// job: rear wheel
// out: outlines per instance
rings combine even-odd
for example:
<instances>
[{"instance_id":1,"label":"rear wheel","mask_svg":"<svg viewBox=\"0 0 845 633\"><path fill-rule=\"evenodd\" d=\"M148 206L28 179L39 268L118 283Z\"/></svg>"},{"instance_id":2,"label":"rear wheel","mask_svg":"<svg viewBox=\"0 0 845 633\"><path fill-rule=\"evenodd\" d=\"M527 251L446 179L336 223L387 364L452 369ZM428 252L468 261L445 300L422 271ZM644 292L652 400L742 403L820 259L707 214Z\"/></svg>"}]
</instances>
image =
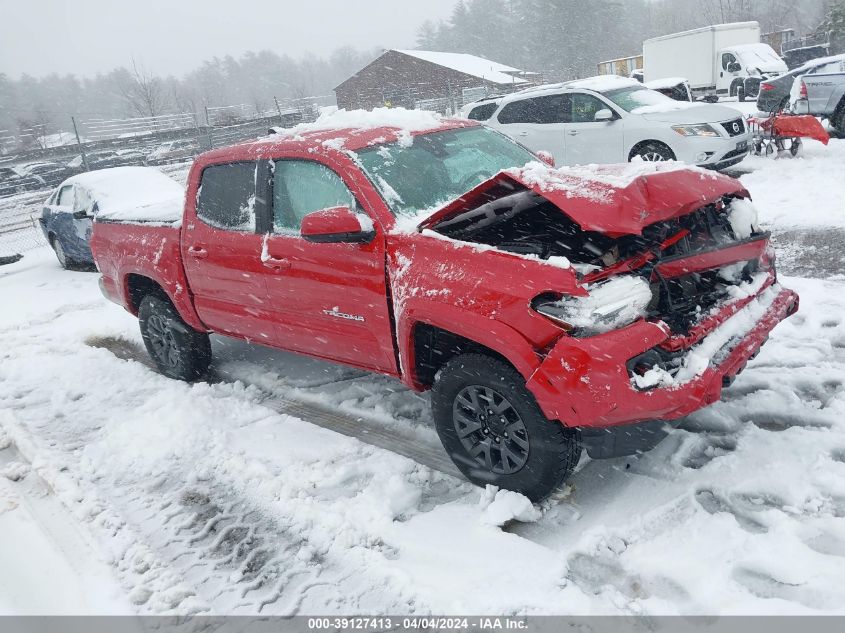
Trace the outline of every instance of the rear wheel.
<instances>
[{"instance_id":1,"label":"rear wheel","mask_svg":"<svg viewBox=\"0 0 845 633\"><path fill-rule=\"evenodd\" d=\"M659 162L671 160L675 160L676 157L670 148L664 144L657 141L647 141L639 144L632 149L629 155L629 163L636 157L640 157L643 161L652 162Z\"/></svg>"},{"instance_id":2,"label":"rear wheel","mask_svg":"<svg viewBox=\"0 0 845 633\"><path fill-rule=\"evenodd\" d=\"M533 501L541 500L560 486L576 465L580 456L581 447L577 432L544 417L518 371L500 360L479 354L464 354L451 359L438 373L432 393L432 409L438 435L454 463L469 480L480 486L490 484L524 494Z\"/></svg>"},{"instance_id":3,"label":"rear wheel","mask_svg":"<svg viewBox=\"0 0 845 633\"><path fill-rule=\"evenodd\" d=\"M208 333L196 331L183 320L170 302L155 295L147 295L141 302L138 313L140 328L143 340L149 354L162 374L171 378L188 381L197 379L206 374L211 361L211 351Z\"/></svg>"},{"instance_id":4,"label":"rear wheel","mask_svg":"<svg viewBox=\"0 0 845 633\"><path fill-rule=\"evenodd\" d=\"M70 269L74 267L74 261L67 255L60 239L54 236L51 240L51 245L62 268L66 269Z\"/></svg>"}]
</instances>

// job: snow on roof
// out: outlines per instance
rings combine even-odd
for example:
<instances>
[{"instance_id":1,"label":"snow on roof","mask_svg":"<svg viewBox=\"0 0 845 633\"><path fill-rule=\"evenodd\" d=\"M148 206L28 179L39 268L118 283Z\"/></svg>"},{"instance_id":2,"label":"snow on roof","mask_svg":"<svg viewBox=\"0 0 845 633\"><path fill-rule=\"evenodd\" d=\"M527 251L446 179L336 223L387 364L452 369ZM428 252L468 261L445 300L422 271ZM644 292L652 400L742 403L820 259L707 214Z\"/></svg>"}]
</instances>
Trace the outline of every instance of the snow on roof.
<instances>
[{"instance_id":1,"label":"snow on roof","mask_svg":"<svg viewBox=\"0 0 845 633\"><path fill-rule=\"evenodd\" d=\"M522 73L522 70L469 54L432 51L393 49L399 53L410 56L494 83L501 84L523 84L528 82L508 73Z\"/></svg>"},{"instance_id":2,"label":"snow on roof","mask_svg":"<svg viewBox=\"0 0 845 633\"><path fill-rule=\"evenodd\" d=\"M90 193L91 204L97 203L97 218L122 221L175 223L181 220L184 201L184 188L155 168L147 167L127 166L98 170L77 175L66 180L64 184L78 184Z\"/></svg>"},{"instance_id":3,"label":"snow on roof","mask_svg":"<svg viewBox=\"0 0 845 633\"><path fill-rule=\"evenodd\" d=\"M672 88L682 83L686 83L688 80L683 77L667 77L665 78L657 79L645 82L643 85L651 89L665 89Z\"/></svg>"},{"instance_id":4,"label":"snow on roof","mask_svg":"<svg viewBox=\"0 0 845 633\"><path fill-rule=\"evenodd\" d=\"M634 79L617 75L600 75L565 83L566 88L591 90L600 92L633 86L641 86L640 82Z\"/></svg>"},{"instance_id":5,"label":"snow on roof","mask_svg":"<svg viewBox=\"0 0 845 633\"><path fill-rule=\"evenodd\" d=\"M845 61L845 54L840 54L832 56L816 58L806 62L801 66L791 72L797 75L801 74L815 67L839 61Z\"/></svg>"}]
</instances>

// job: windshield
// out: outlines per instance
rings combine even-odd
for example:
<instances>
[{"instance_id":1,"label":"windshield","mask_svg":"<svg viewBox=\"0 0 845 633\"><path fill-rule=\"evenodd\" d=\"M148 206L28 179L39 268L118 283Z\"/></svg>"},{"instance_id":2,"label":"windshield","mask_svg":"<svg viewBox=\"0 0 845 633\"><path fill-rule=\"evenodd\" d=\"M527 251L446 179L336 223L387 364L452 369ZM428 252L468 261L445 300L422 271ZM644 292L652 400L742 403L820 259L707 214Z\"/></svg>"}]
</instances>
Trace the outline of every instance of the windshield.
<instances>
[{"instance_id":1,"label":"windshield","mask_svg":"<svg viewBox=\"0 0 845 633\"><path fill-rule=\"evenodd\" d=\"M632 86L611 91L603 92L604 96L626 111L631 112L635 109L642 107L660 105L674 102L672 99L659 92L647 88L643 86Z\"/></svg>"},{"instance_id":2,"label":"windshield","mask_svg":"<svg viewBox=\"0 0 845 633\"><path fill-rule=\"evenodd\" d=\"M454 199L504 169L522 166L537 159L531 152L495 131L479 126L415 136L409 144L407 140L371 147L357 152L362 166L395 214L413 216L426 209L432 209Z\"/></svg>"}]
</instances>

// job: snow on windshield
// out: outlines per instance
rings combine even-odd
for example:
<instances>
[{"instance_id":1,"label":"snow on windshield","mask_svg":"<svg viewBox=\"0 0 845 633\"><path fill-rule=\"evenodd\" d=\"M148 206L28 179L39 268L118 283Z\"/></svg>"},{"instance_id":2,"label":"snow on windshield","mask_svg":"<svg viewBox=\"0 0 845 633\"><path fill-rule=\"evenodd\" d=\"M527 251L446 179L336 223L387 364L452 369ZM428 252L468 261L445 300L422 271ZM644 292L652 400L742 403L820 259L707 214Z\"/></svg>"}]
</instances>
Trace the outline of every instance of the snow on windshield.
<instances>
[{"instance_id":1,"label":"snow on windshield","mask_svg":"<svg viewBox=\"0 0 845 633\"><path fill-rule=\"evenodd\" d=\"M504 169L522 166L537 159L529 151L504 136L485 127L470 127L416 136L405 135L398 142L371 147L358 151L357 156L362 166L395 214L405 216L417 216L421 210L436 208L456 198Z\"/></svg>"}]
</instances>

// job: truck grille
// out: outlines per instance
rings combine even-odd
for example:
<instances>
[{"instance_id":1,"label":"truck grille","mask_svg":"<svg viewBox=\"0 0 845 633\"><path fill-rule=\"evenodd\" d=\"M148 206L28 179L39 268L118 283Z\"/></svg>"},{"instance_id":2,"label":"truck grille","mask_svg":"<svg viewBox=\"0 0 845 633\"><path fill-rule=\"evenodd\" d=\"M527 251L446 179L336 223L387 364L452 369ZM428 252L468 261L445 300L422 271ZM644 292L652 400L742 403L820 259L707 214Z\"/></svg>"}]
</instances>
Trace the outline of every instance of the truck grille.
<instances>
[{"instance_id":1,"label":"truck grille","mask_svg":"<svg viewBox=\"0 0 845 633\"><path fill-rule=\"evenodd\" d=\"M730 121L720 123L728 134L732 137L737 136L745 132L745 125L743 120L741 117Z\"/></svg>"}]
</instances>

